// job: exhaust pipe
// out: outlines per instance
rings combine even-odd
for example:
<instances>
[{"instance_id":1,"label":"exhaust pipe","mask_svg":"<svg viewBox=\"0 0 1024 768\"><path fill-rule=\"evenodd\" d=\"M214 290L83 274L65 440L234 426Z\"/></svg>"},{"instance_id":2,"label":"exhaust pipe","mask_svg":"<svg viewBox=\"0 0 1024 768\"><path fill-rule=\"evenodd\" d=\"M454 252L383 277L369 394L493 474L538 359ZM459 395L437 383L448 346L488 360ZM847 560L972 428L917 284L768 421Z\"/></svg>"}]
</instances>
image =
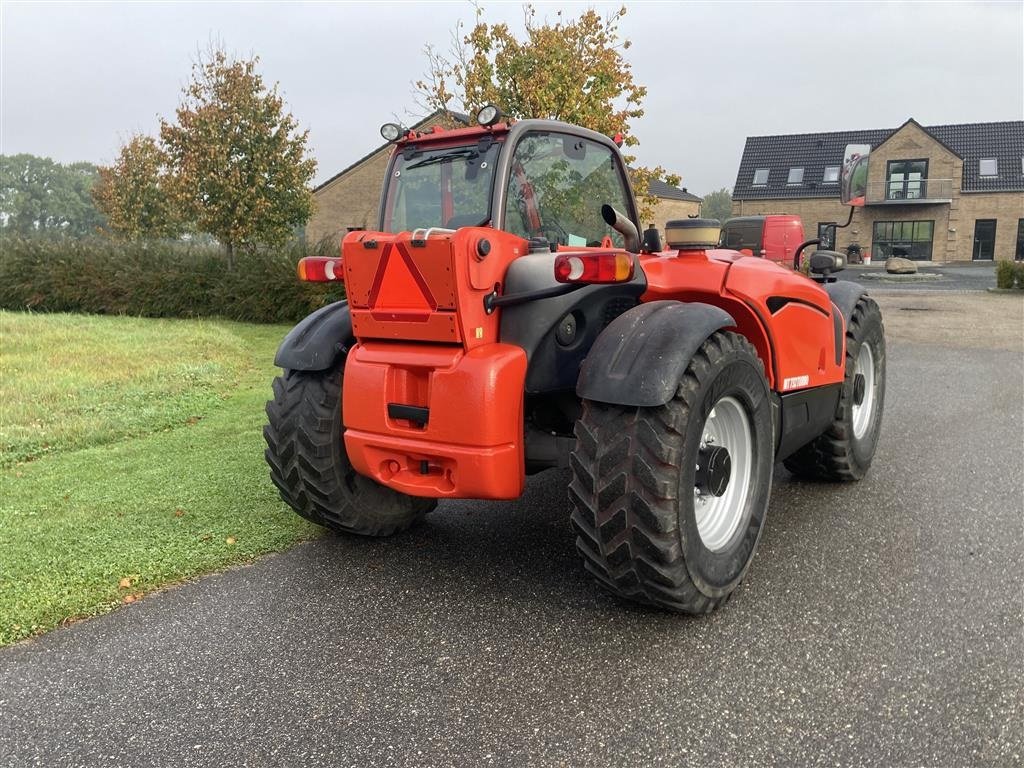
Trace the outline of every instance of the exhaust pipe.
<instances>
[{"instance_id":1,"label":"exhaust pipe","mask_svg":"<svg viewBox=\"0 0 1024 768\"><path fill-rule=\"evenodd\" d=\"M623 214L608 204L604 204L601 209L602 217L607 224L624 236L625 249L631 253L640 253L640 239L638 231L635 225Z\"/></svg>"}]
</instances>

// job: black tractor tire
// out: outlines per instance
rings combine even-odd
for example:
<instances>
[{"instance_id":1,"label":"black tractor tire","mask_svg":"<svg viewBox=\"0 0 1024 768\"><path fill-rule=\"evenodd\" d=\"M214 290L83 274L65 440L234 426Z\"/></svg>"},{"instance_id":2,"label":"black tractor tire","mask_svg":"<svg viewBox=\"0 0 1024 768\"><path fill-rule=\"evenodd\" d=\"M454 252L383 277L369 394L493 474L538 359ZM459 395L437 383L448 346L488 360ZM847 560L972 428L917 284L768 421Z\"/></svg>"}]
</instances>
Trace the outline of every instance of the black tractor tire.
<instances>
[{"instance_id":1,"label":"black tractor tire","mask_svg":"<svg viewBox=\"0 0 1024 768\"><path fill-rule=\"evenodd\" d=\"M263 428L267 447L265 454L272 480L279 490L282 499L302 517L340 533L379 537L390 535L408 528L436 506L436 499L413 497L388 488L356 472L347 456L342 436L343 363L328 370L313 372L287 370L273 381L274 398L265 405L269 423Z\"/></svg>"},{"instance_id":2,"label":"black tractor tire","mask_svg":"<svg viewBox=\"0 0 1024 768\"><path fill-rule=\"evenodd\" d=\"M871 466L880 433L885 393L886 353L883 323L879 307L873 299L863 295L856 304L846 331L845 374L835 419L823 434L795 452L782 462L790 472L804 479L826 481L853 481L863 479ZM859 359L863 365L862 348L866 346L870 353L873 387L873 394L857 381ZM868 413L858 414L858 408L870 407Z\"/></svg>"},{"instance_id":3,"label":"black tractor tire","mask_svg":"<svg viewBox=\"0 0 1024 768\"><path fill-rule=\"evenodd\" d=\"M571 457L570 498L574 507L571 519L585 568L607 589L620 597L674 611L695 614L709 613L726 602L747 571L763 529L771 487L774 460L769 392L762 363L751 344L739 334L719 331L707 339L692 358L670 402L659 407L630 407L586 401L576 427L576 445ZM697 522L697 507L719 496L697 496L701 461L708 457L705 441L712 428L709 416L716 407L745 415L747 447L728 482L739 483L740 501L730 506L733 524L722 529L720 545L709 548Z\"/></svg>"}]
</instances>

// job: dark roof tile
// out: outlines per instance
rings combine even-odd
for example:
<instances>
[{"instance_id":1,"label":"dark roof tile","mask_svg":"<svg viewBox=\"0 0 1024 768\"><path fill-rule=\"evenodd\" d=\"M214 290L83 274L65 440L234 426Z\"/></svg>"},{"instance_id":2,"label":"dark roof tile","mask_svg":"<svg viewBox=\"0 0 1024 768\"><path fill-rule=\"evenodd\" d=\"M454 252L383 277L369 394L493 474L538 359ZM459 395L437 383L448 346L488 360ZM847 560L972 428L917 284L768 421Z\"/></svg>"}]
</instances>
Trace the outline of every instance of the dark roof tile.
<instances>
[{"instance_id":1,"label":"dark roof tile","mask_svg":"<svg viewBox=\"0 0 1024 768\"><path fill-rule=\"evenodd\" d=\"M702 202L702 198L691 193L687 189L674 187L659 179L652 179L649 184L648 188L651 193L659 198L695 202Z\"/></svg>"}]
</instances>

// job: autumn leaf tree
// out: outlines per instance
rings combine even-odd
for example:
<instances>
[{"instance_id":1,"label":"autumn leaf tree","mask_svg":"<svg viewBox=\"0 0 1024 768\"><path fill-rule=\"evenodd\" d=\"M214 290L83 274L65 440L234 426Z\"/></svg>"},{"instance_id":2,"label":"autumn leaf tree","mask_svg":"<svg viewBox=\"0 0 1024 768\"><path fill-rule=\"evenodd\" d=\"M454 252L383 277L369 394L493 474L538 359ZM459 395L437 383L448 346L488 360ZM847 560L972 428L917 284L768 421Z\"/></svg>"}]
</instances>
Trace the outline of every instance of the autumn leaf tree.
<instances>
[{"instance_id":1,"label":"autumn leaf tree","mask_svg":"<svg viewBox=\"0 0 1024 768\"><path fill-rule=\"evenodd\" d=\"M286 109L276 84L268 89L256 68L260 59L236 59L216 47L197 60L176 113L176 123L161 119L160 138L170 168L169 189L175 206L198 231L210 234L225 246L230 270L237 250L252 251L258 244L281 245L312 215L314 202L309 186L316 169L316 161L307 155L308 130L300 132L297 121Z\"/></svg>"},{"instance_id":2,"label":"autumn leaf tree","mask_svg":"<svg viewBox=\"0 0 1024 768\"><path fill-rule=\"evenodd\" d=\"M519 39L506 23L490 24L485 21L482 8L477 5L475 23L468 33L460 23L453 32L450 50L444 53L432 46L426 46L427 72L414 84L419 105L428 112L456 110L473 115L486 104L496 104L505 115L518 119L547 118L574 124L611 136L622 132L625 147L636 147L639 139L629 133L630 121L641 117L647 88L634 82L631 67L624 55L632 43L619 37L619 22L626 13L625 6L605 17L591 8L575 19L565 19L559 10L553 23L537 21L535 8L527 4L524 8L525 39ZM673 185L681 183L679 177L667 174L663 167L648 168L636 166L634 156L626 155L643 220L649 218L658 199L647 191L650 180L660 178Z\"/></svg>"},{"instance_id":3,"label":"autumn leaf tree","mask_svg":"<svg viewBox=\"0 0 1024 768\"><path fill-rule=\"evenodd\" d=\"M181 217L170 199L168 191L169 181L166 156L154 137L136 134L121 147L117 158L111 166L99 167L99 179L92 192L97 207L106 216L108 232L116 237L128 240L176 237L182 230Z\"/></svg>"}]
</instances>

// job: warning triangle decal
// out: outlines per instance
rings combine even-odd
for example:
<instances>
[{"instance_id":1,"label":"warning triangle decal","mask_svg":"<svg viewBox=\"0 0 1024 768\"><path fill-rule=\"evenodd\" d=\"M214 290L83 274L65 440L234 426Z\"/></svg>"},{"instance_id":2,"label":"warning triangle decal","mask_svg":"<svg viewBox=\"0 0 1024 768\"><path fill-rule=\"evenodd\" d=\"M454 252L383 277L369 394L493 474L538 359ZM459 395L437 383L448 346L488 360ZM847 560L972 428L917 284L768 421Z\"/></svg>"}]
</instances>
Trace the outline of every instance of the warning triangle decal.
<instances>
[{"instance_id":1,"label":"warning triangle decal","mask_svg":"<svg viewBox=\"0 0 1024 768\"><path fill-rule=\"evenodd\" d=\"M428 287L412 259L401 244L388 244L381 258L369 298L369 306L374 309L394 309L427 314L435 310L437 305Z\"/></svg>"}]
</instances>

